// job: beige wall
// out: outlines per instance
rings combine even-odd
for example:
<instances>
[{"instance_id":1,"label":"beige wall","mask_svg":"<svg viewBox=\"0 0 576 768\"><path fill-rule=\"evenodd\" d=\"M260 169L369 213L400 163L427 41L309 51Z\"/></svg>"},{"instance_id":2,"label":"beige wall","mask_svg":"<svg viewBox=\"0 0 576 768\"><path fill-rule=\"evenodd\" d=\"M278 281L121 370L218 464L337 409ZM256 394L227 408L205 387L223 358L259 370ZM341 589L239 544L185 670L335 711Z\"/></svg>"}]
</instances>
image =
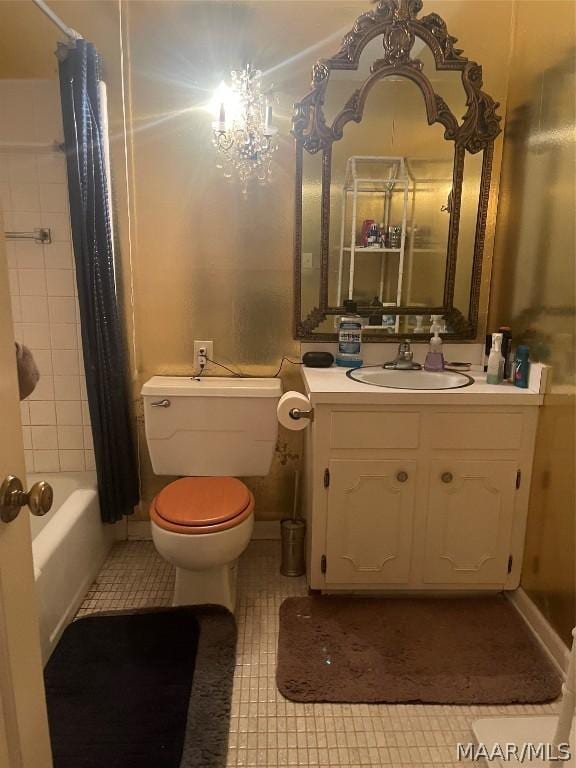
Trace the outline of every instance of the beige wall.
<instances>
[{"instance_id":1,"label":"beige wall","mask_svg":"<svg viewBox=\"0 0 576 768\"><path fill-rule=\"evenodd\" d=\"M546 20L543 24L541 3L517 0L508 103L508 123L505 138L491 302L490 321L492 329L501 323L511 324L514 337L530 345L532 357L553 365L553 385L541 412L531 493L526 552L522 585L567 642L575 619L575 422L575 238L575 103L576 81L574 61L575 6L570 2L549 0L545 5Z\"/></svg>"}]
</instances>

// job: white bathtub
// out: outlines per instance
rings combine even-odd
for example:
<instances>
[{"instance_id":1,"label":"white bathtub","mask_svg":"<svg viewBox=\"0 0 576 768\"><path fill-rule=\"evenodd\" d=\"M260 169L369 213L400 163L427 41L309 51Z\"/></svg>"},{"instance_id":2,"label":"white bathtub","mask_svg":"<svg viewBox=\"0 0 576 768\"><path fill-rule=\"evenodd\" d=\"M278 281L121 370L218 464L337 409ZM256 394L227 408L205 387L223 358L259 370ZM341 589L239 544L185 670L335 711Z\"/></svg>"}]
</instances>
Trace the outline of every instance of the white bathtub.
<instances>
[{"instance_id":1,"label":"white bathtub","mask_svg":"<svg viewBox=\"0 0 576 768\"><path fill-rule=\"evenodd\" d=\"M99 571L116 537L116 526L102 524L96 487L95 472L72 472L49 475L29 474L27 487L39 480L45 480L50 483L54 491L54 501L52 509L46 516L38 518L30 516L33 542L33 553L36 587L39 608L41 641L43 657L46 662L66 626L75 614L89 587Z\"/></svg>"}]
</instances>

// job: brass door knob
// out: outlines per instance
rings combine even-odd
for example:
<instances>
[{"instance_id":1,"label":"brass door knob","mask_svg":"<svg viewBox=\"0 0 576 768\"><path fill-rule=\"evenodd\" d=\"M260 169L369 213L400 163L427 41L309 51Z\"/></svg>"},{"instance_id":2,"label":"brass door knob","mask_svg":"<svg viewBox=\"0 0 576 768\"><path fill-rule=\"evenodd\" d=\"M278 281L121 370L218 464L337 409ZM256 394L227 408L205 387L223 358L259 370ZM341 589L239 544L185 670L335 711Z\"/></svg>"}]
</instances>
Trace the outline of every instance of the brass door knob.
<instances>
[{"instance_id":1,"label":"brass door knob","mask_svg":"<svg viewBox=\"0 0 576 768\"><path fill-rule=\"evenodd\" d=\"M399 482L403 483L407 481L408 479L408 473L405 471L399 471L396 476L396 478Z\"/></svg>"},{"instance_id":2,"label":"brass door knob","mask_svg":"<svg viewBox=\"0 0 576 768\"><path fill-rule=\"evenodd\" d=\"M5 478L0 487L0 521L7 523L12 522L18 515L22 506L27 505L34 516L43 516L50 511L53 501L53 490L49 483L43 481L35 482L28 493L24 491L22 483L19 478L10 475Z\"/></svg>"},{"instance_id":3,"label":"brass door knob","mask_svg":"<svg viewBox=\"0 0 576 768\"><path fill-rule=\"evenodd\" d=\"M448 472L444 472L441 476L441 478L442 482L447 484L452 482L453 478L453 477L452 473Z\"/></svg>"}]
</instances>

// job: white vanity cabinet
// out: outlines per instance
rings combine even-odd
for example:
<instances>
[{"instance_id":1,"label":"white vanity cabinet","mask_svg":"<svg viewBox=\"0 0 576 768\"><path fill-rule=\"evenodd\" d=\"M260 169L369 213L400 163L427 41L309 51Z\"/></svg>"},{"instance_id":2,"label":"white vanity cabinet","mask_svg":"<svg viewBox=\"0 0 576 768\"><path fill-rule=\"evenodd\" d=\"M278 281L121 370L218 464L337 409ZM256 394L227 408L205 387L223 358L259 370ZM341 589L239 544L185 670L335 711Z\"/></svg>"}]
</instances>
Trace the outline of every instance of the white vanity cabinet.
<instances>
[{"instance_id":1,"label":"white vanity cabinet","mask_svg":"<svg viewBox=\"0 0 576 768\"><path fill-rule=\"evenodd\" d=\"M507 391L508 401L495 397L494 404L484 395L447 393L373 394L365 405L357 392L348 398L345 392L316 393L308 389L315 416L307 432L305 455L304 504L308 524L307 543L308 581L311 588L326 591L397 591L490 590L515 589L518 585L522 560L533 451L540 398L532 392L532 398Z\"/></svg>"},{"instance_id":2,"label":"white vanity cabinet","mask_svg":"<svg viewBox=\"0 0 576 768\"><path fill-rule=\"evenodd\" d=\"M383 582L406 585L410 578L413 530L415 509L416 463L412 460L401 461L392 459L375 460L363 459L336 459L329 460L329 472L326 505L326 583L341 584L379 585Z\"/></svg>"},{"instance_id":3,"label":"white vanity cabinet","mask_svg":"<svg viewBox=\"0 0 576 768\"><path fill-rule=\"evenodd\" d=\"M513 538L515 514L520 511L516 505L516 500L521 459L485 460L467 460L455 455L430 462L429 484L426 502L424 554L421 577L424 584L486 585L505 586L509 569L513 565L515 545Z\"/></svg>"}]
</instances>

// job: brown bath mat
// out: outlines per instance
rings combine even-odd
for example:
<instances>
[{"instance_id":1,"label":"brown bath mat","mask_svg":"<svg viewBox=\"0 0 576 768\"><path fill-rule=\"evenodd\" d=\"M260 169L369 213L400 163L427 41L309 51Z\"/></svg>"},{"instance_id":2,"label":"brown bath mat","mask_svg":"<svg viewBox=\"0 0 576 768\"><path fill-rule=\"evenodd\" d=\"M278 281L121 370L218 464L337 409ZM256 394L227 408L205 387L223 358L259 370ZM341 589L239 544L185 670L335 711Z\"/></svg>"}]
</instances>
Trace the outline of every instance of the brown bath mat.
<instances>
[{"instance_id":1,"label":"brown bath mat","mask_svg":"<svg viewBox=\"0 0 576 768\"><path fill-rule=\"evenodd\" d=\"M459 598L375 598L315 596L287 599L281 604L277 676L278 689L288 699L301 702L371 703L500 704L546 702L560 695L561 679L512 605L503 596Z\"/></svg>"}]
</instances>

